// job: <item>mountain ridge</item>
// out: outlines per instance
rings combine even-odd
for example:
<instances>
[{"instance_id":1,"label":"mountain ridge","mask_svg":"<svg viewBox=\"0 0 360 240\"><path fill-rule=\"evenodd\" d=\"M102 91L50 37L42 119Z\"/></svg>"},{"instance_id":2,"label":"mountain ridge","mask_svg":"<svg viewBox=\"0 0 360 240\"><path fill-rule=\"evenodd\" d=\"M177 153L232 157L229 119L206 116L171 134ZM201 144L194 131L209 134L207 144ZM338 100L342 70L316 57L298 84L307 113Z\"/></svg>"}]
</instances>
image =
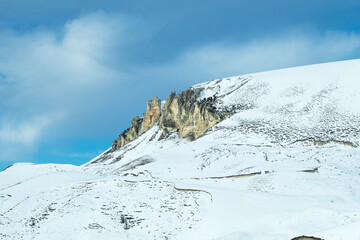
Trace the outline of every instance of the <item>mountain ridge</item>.
<instances>
[{"instance_id":1,"label":"mountain ridge","mask_svg":"<svg viewBox=\"0 0 360 240\"><path fill-rule=\"evenodd\" d=\"M185 108L180 112L173 108L169 114L160 114L165 109L155 97L150 103L142 121L147 123L145 127L139 126L134 138L121 146L111 147L106 151L82 166L44 164L17 164L0 173L0 236L4 239L74 239L99 239L239 239L264 240L295 239L299 236L315 236L320 239L333 240L343 239L358 240L360 224L360 179L359 147L360 118L359 93L360 60L352 60L250 74L219 79L195 85L182 93L170 95L169 107L177 95L185 103L173 105ZM185 123L183 127L192 126L197 121L187 120L194 112L201 113L201 102L209 109L221 113L232 113L205 130L195 138L188 137L185 130L182 134L180 123ZM175 121L179 124L162 125L165 117ZM141 118L136 118L134 127ZM186 91L198 92L193 95ZM164 135L164 126L168 128Z\"/></svg>"}]
</instances>

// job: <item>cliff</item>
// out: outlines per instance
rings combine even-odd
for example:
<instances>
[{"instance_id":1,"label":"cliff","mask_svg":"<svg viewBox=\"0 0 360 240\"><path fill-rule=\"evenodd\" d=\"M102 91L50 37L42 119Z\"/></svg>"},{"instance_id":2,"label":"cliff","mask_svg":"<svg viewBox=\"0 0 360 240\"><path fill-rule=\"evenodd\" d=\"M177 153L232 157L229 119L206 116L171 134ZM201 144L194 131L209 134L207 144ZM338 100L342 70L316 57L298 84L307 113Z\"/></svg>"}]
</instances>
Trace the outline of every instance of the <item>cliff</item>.
<instances>
[{"instance_id":1,"label":"cliff","mask_svg":"<svg viewBox=\"0 0 360 240\"><path fill-rule=\"evenodd\" d=\"M117 139L115 139L112 145L112 150L115 150L123 146L127 143L133 140L145 132L154 125L158 122L160 116L161 110L161 100L159 99L155 96L153 100L148 101L147 105L147 109L143 116L143 118L139 118L137 115L131 122L131 127L122 132Z\"/></svg>"},{"instance_id":2,"label":"cliff","mask_svg":"<svg viewBox=\"0 0 360 240\"><path fill-rule=\"evenodd\" d=\"M162 110L161 107L161 100L156 97L152 100L148 101L147 105L147 109L142 118L136 117L131 121L131 127L122 132L117 139L113 141L112 149L113 151L121 147L130 142L145 132L150 128L158 123L163 132L160 139L165 138L169 132L176 130L181 138L186 138L192 141L200 137L210 128L225 118L230 113L224 113L216 110L215 106L216 98L211 97L198 100L200 95L201 89L195 89L189 88L189 89L178 94L172 92L166 101L166 102Z\"/></svg>"},{"instance_id":3,"label":"cliff","mask_svg":"<svg viewBox=\"0 0 360 240\"><path fill-rule=\"evenodd\" d=\"M163 137L172 130L177 130L181 138L187 138L190 140L195 140L217 123L224 119L224 114L218 112L214 106L216 99L211 97L206 99L197 100L200 95L200 89L189 89L176 95L175 93L171 93L166 102L161 115L159 123L160 123L160 127L163 131Z\"/></svg>"}]
</instances>

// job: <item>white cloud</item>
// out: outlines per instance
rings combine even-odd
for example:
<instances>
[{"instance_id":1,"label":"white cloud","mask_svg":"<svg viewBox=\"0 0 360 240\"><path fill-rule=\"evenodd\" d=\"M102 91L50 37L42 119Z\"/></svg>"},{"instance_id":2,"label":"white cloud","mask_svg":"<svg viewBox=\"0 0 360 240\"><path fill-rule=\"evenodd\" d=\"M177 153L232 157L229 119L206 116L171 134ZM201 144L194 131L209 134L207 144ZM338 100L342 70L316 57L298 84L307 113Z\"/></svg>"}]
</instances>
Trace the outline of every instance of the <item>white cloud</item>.
<instances>
[{"instance_id":1,"label":"white cloud","mask_svg":"<svg viewBox=\"0 0 360 240\"><path fill-rule=\"evenodd\" d=\"M63 38L57 39L55 32L36 32L22 36L6 34L1 36L8 44L4 44L0 51L1 71L6 74L8 78L19 84L30 85L33 87L40 86L50 87L50 85L56 86L59 84L63 86L71 86L86 85L114 78L117 73L112 69L108 68L104 63L109 56L109 52L116 44L114 40L120 33L120 29L111 25L119 19L106 18L101 14L95 14L69 22L65 26L65 32Z\"/></svg>"},{"instance_id":2,"label":"white cloud","mask_svg":"<svg viewBox=\"0 0 360 240\"><path fill-rule=\"evenodd\" d=\"M0 127L0 159L5 161L14 160L19 160L24 157L26 157L25 155L36 151L36 145L40 138L43 134L43 131L47 130L49 123L53 122L52 116L37 116L32 118L25 121L21 122L12 121L8 119L2 119Z\"/></svg>"},{"instance_id":3,"label":"white cloud","mask_svg":"<svg viewBox=\"0 0 360 240\"><path fill-rule=\"evenodd\" d=\"M107 59L115 46L126 42L128 34L130 22L132 20L120 18L119 16L108 16L101 12L99 12L94 14L86 15L80 18L70 21L65 24L65 32L62 44L63 49L73 54L75 53L99 61Z\"/></svg>"},{"instance_id":4,"label":"white cloud","mask_svg":"<svg viewBox=\"0 0 360 240\"><path fill-rule=\"evenodd\" d=\"M321 36L309 33L299 31L293 33L253 40L243 44L216 43L200 47L187 52L178 59L175 68L189 69L194 72L206 74L216 77L221 77L274 69L322 62L339 60L358 57L360 52L360 34L350 33L331 32Z\"/></svg>"},{"instance_id":5,"label":"white cloud","mask_svg":"<svg viewBox=\"0 0 360 240\"><path fill-rule=\"evenodd\" d=\"M35 119L31 119L31 121L26 122L18 124L15 124L7 121L3 121L1 125L0 134L0 141L3 142L14 143L18 143L23 145L27 145L32 146L38 139L40 131L45 128L49 121L45 118L37 118Z\"/></svg>"},{"instance_id":6,"label":"white cloud","mask_svg":"<svg viewBox=\"0 0 360 240\"><path fill-rule=\"evenodd\" d=\"M106 94L113 91L111 87L125 74L106 65L113 55L112 51L119 44L118 40L123 32L122 25L126 26L122 19L115 16L107 16L102 13L95 13L67 22L64 27L64 33L61 38L56 32L40 30L27 33L21 35L10 31L0 31L0 109L0 160L17 159L16 155L23 155L34 150L37 144L44 136L46 131L56 132L60 134L71 134L73 129L79 129L79 125L87 125L88 119L94 117L95 113L85 112L91 108L97 109L103 107ZM83 133L87 129L80 129ZM78 121L78 125L73 123Z\"/></svg>"}]
</instances>

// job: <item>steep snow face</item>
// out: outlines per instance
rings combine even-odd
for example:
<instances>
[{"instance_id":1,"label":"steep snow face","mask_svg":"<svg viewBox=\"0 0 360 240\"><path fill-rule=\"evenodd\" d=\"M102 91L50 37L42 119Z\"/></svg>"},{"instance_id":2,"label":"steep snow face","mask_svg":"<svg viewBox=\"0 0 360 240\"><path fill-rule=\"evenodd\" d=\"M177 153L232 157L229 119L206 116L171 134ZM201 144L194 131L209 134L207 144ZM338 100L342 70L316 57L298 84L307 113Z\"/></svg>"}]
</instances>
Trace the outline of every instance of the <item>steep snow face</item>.
<instances>
[{"instance_id":1,"label":"steep snow face","mask_svg":"<svg viewBox=\"0 0 360 240\"><path fill-rule=\"evenodd\" d=\"M114 152L108 151L80 167L71 166L18 164L0 173L0 235L2 239L205 239L289 239L302 235L314 236L329 240L360 240L360 160L359 144L360 118L360 81L360 59L293 68L219 79L193 86L202 91L200 98L216 97L216 109L232 111L233 115L213 127L197 140L190 142L180 138L175 131L164 139L160 139L161 131L157 124L136 139Z\"/></svg>"},{"instance_id":2,"label":"steep snow face","mask_svg":"<svg viewBox=\"0 0 360 240\"><path fill-rule=\"evenodd\" d=\"M239 130L265 134L271 141L282 144L288 144L297 141L311 140L324 142L333 140L345 142L355 146L359 146L359 137L358 132L360 125L359 115L360 111L360 96L357 92L360 88L360 64L359 60L323 64L279 70L229 78L221 79L197 85L195 87L204 89L203 97L217 96L219 100L217 107L221 109L226 108L234 109L238 114L234 115L227 123L219 124L218 127L224 127L228 126L242 128Z\"/></svg>"},{"instance_id":3,"label":"steep snow face","mask_svg":"<svg viewBox=\"0 0 360 240\"><path fill-rule=\"evenodd\" d=\"M359 60L352 60L350 61L336 62L277 70L253 74L220 79L200 84L194 86L194 88L204 88L204 92L203 97L209 97L215 95L223 98L223 104L219 106L227 107L238 104L247 105L255 105L262 109L273 108L279 108L285 105L290 105L292 110L302 110L304 106L315 98L322 97L326 97L334 102L344 110L359 113L360 108L356 102L360 98L357 92L359 85Z\"/></svg>"}]
</instances>

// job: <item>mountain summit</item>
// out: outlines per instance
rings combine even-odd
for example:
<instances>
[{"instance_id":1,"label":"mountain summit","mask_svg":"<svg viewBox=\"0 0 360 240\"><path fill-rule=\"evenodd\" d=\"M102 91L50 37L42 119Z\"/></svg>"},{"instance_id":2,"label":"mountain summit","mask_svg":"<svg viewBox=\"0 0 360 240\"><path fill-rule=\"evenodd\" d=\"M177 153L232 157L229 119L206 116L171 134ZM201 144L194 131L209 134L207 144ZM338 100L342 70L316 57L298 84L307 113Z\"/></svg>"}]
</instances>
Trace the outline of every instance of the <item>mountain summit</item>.
<instances>
[{"instance_id":1,"label":"mountain summit","mask_svg":"<svg viewBox=\"0 0 360 240\"><path fill-rule=\"evenodd\" d=\"M360 142L360 59L284 69L219 79L193 86L179 94L171 93L167 100L162 101L156 97L147 103L147 110L142 118L135 117L127 130L123 131L107 151L82 166L47 164L16 164L0 173L0 239L252 239L296 239L357 240L360 236L360 178L359 146Z\"/></svg>"}]
</instances>

